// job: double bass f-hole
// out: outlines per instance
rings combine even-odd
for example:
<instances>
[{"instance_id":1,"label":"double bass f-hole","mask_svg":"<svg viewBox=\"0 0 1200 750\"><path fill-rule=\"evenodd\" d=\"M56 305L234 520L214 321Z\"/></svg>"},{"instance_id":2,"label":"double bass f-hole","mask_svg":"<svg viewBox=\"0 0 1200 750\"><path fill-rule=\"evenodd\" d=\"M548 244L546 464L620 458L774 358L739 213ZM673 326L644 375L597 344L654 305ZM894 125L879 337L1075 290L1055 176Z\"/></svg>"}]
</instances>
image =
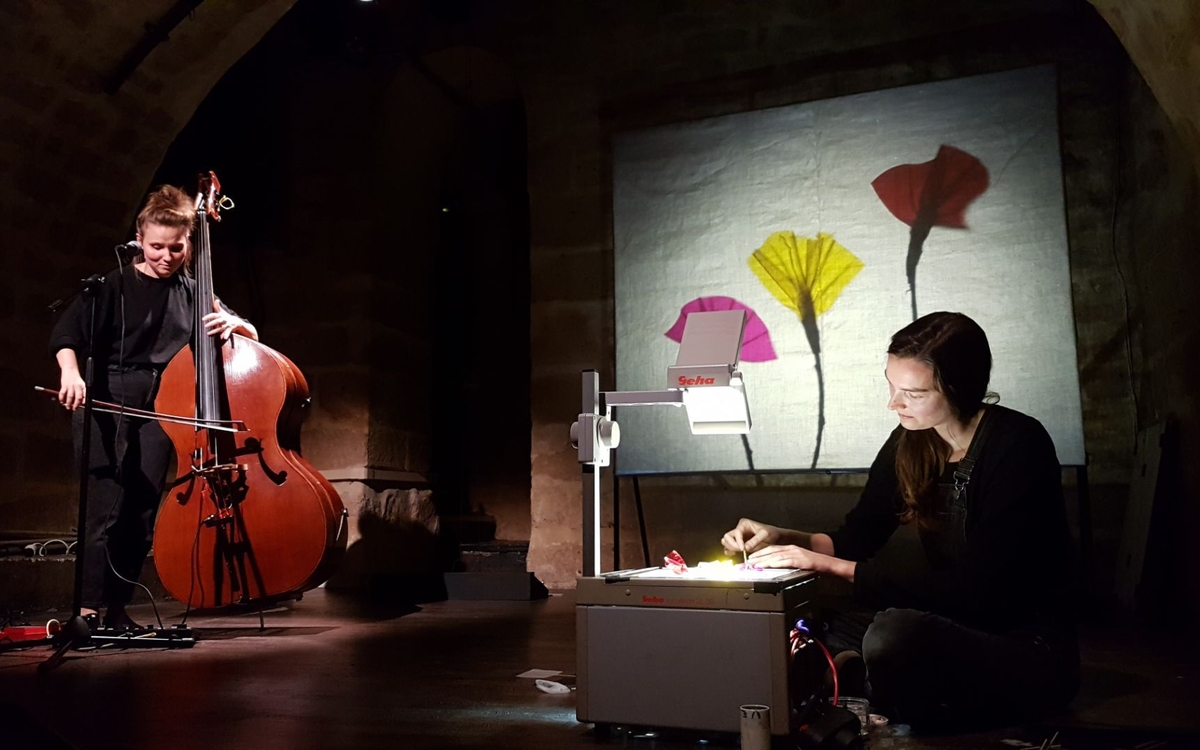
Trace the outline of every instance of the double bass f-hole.
<instances>
[{"instance_id":1,"label":"double bass f-hole","mask_svg":"<svg viewBox=\"0 0 1200 750\"><path fill-rule=\"evenodd\" d=\"M286 469L274 470L270 467L266 459L261 441L254 438L247 438L244 443L244 447L238 451L238 455L254 455L258 460L261 469L268 478L277 485L282 485L288 480L288 473Z\"/></svg>"}]
</instances>

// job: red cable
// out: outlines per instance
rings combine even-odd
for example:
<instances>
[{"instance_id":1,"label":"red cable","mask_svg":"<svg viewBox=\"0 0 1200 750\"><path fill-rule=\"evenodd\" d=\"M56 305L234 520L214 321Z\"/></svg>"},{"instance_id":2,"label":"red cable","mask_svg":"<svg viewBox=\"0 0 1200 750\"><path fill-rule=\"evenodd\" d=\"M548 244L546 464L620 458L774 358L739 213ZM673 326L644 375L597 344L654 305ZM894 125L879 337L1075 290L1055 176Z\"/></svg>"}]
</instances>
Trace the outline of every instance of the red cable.
<instances>
[{"instance_id":1,"label":"red cable","mask_svg":"<svg viewBox=\"0 0 1200 750\"><path fill-rule=\"evenodd\" d=\"M812 637L805 628L804 632L808 636L807 640L818 645L828 661L831 670L833 681L833 697L832 704L836 706L839 700L839 682L838 671L833 658L825 645L818 640ZM790 635L791 647L791 655L794 656L798 650L800 639L799 634L802 630L798 627L792 630Z\"/></svg>"},{"instance_id":2,"label":"red cable","mask_svg":"<svg viewBox=\"0 0 1200 750\"><path fill-rule=\"evenodd\" d=\"M839 681L837 668L831 655L825 645L818 640L813 639L823 652L830 666L833 679L833 695L832 704L836 706L839 701Z\"/></svg>"}]
</instances>

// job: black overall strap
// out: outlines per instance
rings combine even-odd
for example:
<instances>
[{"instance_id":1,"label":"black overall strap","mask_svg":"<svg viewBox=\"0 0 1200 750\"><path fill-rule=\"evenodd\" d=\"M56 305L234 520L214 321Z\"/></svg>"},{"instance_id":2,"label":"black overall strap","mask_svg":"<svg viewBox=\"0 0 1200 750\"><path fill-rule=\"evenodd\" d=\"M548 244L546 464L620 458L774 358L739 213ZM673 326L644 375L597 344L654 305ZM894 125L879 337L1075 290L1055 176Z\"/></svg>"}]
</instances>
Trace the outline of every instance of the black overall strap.
<instances>
[{"instance_id":1,"label":"black overall strap","mask_svg":"<svg viewBox=\"0 0 1200 750\"><path fill-rule=\"evenodd\" d=\"M990 429L991 424L990 415L992 409L985 407L965 457L960 461L953 474L954 484L952 495L957 501L965 491L970 479L971 474Z\"/></svg>"}]
</instances>

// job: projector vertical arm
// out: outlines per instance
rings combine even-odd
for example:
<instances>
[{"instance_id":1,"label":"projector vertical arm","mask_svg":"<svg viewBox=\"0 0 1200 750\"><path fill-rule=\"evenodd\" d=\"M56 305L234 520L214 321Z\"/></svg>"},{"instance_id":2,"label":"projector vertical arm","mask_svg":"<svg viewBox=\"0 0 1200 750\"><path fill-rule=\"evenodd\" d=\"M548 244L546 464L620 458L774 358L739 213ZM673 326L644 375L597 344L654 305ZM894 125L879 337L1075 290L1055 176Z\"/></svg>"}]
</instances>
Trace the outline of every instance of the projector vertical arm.
<instances>
[{"instance_id":1,"label":"projector vertical arm","mask_svg":"<svg viewBox=\"0 0 1200 750\"><path fill-rule=\"evenodd\" d=\"M583 556L582 575L595 576L600 572L600 525L601 467L609 464L609 450L601 443L598 429L601 418L601 398L598 375L595 370L583 371L582 394L582 411L579 418L580 433L578 440L580 459L583 463L582 524L582 552Z\"/></svg>"},{"instance_id":2,"label":"projector vertical arm","mask_svg":"<svg viewBox=\"0 0 1200 750\"><path fill-rule=\"evenodd\" d=\"M591 577L600 573L600 528L601 468L610 465L611 452L620 443L618 424L610 419L611 409L614 405L683 405L683 391L674 389L660 391L600 392L598 373L594 370L585 370L582 374L582 408L577 421L571 426L571 439L578 452L578 459L582 466L582 552L583 556L582 575Z\"/></svg>"}]
</instances>

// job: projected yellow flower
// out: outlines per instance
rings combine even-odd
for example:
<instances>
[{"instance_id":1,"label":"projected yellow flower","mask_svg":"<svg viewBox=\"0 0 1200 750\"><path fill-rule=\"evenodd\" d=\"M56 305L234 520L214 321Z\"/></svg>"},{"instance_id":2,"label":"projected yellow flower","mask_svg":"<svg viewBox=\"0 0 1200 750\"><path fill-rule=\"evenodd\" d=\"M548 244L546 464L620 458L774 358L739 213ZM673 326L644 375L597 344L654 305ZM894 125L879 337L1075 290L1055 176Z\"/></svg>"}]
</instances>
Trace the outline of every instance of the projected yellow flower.
<instances>
[{"instance_id":1,"label":"projected yellow flower","mask_svg":"<svg viewBox=\"0 0 1200 750\"><path fill-rule=\"evenodd\" d=\"M843 290L863 267L863 263L852 253L834 240L832 236L821 233L816 239L798 238L790 230L773 233L749 259L749 265L763 284L781 303L799 316L814 356L814 363L818 384L818 418L816 442L810 468L817 468L824 426L824 383L821 359L821 342L817 318L829 310Z\"/></svg>"},{"instance_id":2,"label":"projected yellow flower","mask_svg":"<svg viewBox=\"0 0 1200 750\"><path fill-rule=\"evenodd\" d=\"M830 235L822 233L815 239L797 237L792 231L775 232L750 258L750 267L769 291L787 307L797 313L803 320L818 316L828 311L842 291L863 267L863 263L852 253L841 245Z\"/></svg>"}]
</instances>

